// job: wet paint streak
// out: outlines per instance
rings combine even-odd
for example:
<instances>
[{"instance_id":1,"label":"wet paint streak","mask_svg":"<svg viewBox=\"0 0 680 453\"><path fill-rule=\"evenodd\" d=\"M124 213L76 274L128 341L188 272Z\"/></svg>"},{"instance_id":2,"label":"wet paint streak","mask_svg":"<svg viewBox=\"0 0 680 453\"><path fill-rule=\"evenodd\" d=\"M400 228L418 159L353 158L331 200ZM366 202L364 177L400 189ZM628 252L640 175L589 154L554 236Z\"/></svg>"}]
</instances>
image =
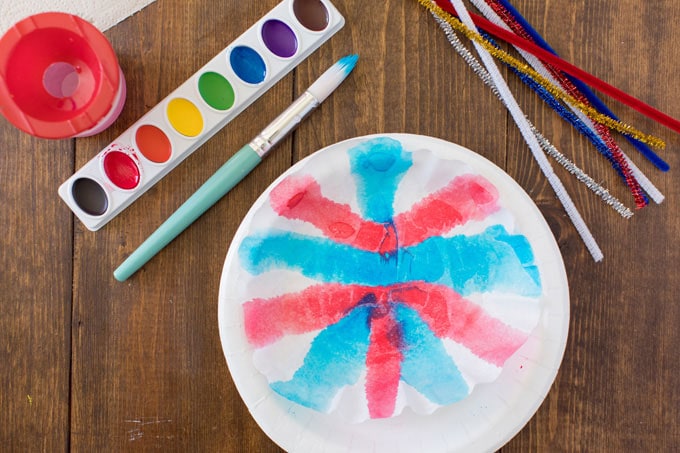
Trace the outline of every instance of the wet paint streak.
<instances>
[{"instance_id":1,"label":"wet paint streak","mask_svg":"<svg viewBox=\"0 0 680 453\"><path fill-rule=\"evenodd\" d=\"M394 311L396 318L402 326L404 343L404 358L401 370L401 379L416 389L431 401L441 405L449 404L465 398L469 393L469 388L451 357L447 353L442 343L422 320L416 311L398 303Z\"/></svg>"},{"instance_id":2,"label":"wet paint streak","mask_svg":"<svg viewBox=\"0 0 680 453\"><path fill-rule=\"evenodd\" d=\"M361 250L323 238L316 238L288 232L273 232L267 235L251 235L242 242L239 251L242 266L252 274L260 274L273 269L288 269L299 272L303 275L321 282L334 282L346 284L388 284L397 280L397 264L385 265L382 258L379 254Z\"/></svg>"},{"instance_id":3,"label":"wet paint streak","mask_svg":"<svg viewBox=\"0 0 680 453\"><path fill-rule=\"evenodd\" d=\"M380 223L387 223L392 222L394 197L399 183L406 172L412 165L411 153L404 150L400 142L390 138L377 138L358 145L348 151L351 169L357 188L357 197L359 205L365 218Z\"/></svg>"},{"instance_id":4,"label":"wet paint streak","mask_svg":"<svg viewBox=\"0 0 680 453\"><path fill-rule=\"evenodd\" d=\"M446 233L456 226L464 224L471 220L480 220L499 209L497 204L498 194L495 188L481 176L465 175L456 178L444 188L432 194L413 206L410 211L397 215L393 226L390 222L382 224L364 220L347 205L338 203L323 196L319 184L313 177L307 175L300 177L288 177L275 187L270 195L270 201L274 210L283 217L305 221L319 228L325 236L338 242L351 245L362 250L377 251L384 248L385 238L390 238L392 249L396 247L397 236L401 246L414 245L432 236Z\"/></svg>"},{"instance_id":5,"label":"wet paint streak","mask_svg":"<svg viewBox=\"0 0 680 453\"><path fill-rule=\"evenodd\" d=\"M242 264L251 274L259 274L275 269L290 269L321 282L384 286L412 281L422 281L447 285L462 295L496 290L528 296L540 296L541 290L539 276L528 241L521 236L510 236L502 226L493 226L478 235L430 238L415 246L398 249L396 259L386 262L382 255L365 251L327 239L312 237L290 232L273 232L263 235L251 235L242 242L239 251Z\"/></svg>"},{"instance_id":6,"label":"wet paint streak","mask_svg":"<svg viewBox=\"0 0 680 453\"><path fill-rule=\"evenodd\" d=\"M338 322L324 329L314 340L302 366L295 372L291 380L270 383L272 389L289 400L322 412L328 409L337 391L346 386L355 384L359 379L364 368L369 341L369 316L373 308L367 305L363 305L356 308Z\"/></svg>"},{"instance_id":7,"label":"wet paint streak","mask_svg":"<svg viewBox=\"0 0 680 453\"><path fill-rule=\"evenodd\" d=\"M488 362L500 367L528 338L527 334L511 327L497 319L490 316L480 307L466 300L449 288L444 286L413 282L412 284L393 289L390 293L390 299L394 302L400 302L411 309L416 311L429 328L438 338L448 338L466 347L474 354Z\"/></svg>"},{"instance_id":8,"label":"wet paint streak","mask_svg":"<svg viewBox=\"0 0 680 453\"><path fill-rule=\"evenodd\" d=\"M355 307L368 304L375 309L371 317L371 341L379 345L375 352L389 351L392 345L399 345L399 328L391 323L392 318L389 311L393 303L400 303L416 311L437 337L450 339L464 346L477 356L497 366L501 366L527 339L527 334L511 327L486 313L482 308L465 299L448 287L420 282L411 282L398 285L379 287L333 284L315 285L297 293L292 293L267 299L254 299L243 304L245 330L249 342L259 348L274 343L286 335L302 334L322 329L337 322Z\"/></svg>"},{"instance_id":9,"label":"wet paint streak","mask_svg":"<svg viewBox=\"0 0 680 453\"><path fill-rule=\"evenodd\" d=\"M384 304L372 311L370 323L371 330L370 343L366 360L367 375L366 380L366 394L370 418L381 418L390 417L394 412L401 372L402 353L403 343L401 326L395 320L391 309Z\"/></svg>"},{"instance_id":10,"label":"wet paint streak","mask_svg":"<svg viewBox=\"0 0 680 453\"><path fill-rule=\"evenodd\" d=\"M470 236L459 235L449 238L433 237L416 246L405 249L420 257L436 254L436 262L443 265L446 270L439 282L451 287L464 296L477 292L501 291L526 296L539 296L542 292L539 273L531 247L526 237L519 235L510 235L501 224L487 228L482 234ZM433 279L419 278L414 274L414 279L427 281L433 283L438 281Z\"/></svg>"},{"instance_id":11,"label":"wet paint streak","mask_svg":"<svg viewBox=\"0 0 680 453\"><path fill-rule=\"evenodd\" d=\"M297 293L290 293L267 299L254 299L247 302L243 305L244 313L244 327L249 342L257 347L261 347L271 344L289 334L300 334L322 329L329 325L335 324L361 301L373 289L368 287L333 284L315 285Z\"/></svg>"},{"instance_id":12,"label":"wet paint streak","mask_svg":"<svg viewBox=\"0 0 680 453\"><path fill-rule=\"evenodd\" d=\"M473 175L463 175L454 179L445 187L433 193L414 205L410 211L397 215L394 221L398 233L400 245L407 246L419 243L430 237L447 233L453 228L473 220L481 220L500 208L497 204L498 194L497 189L481 176Z\"/></svg>"},{"instance_id":13,"label":"wet paint streak","mask_svg":"<svg viewBox=\"0 0 680 453\"><path fill-rule=\"evenodd\" d=\"M273 209L280 215L287 218L305 221L320 229L325 236L338 242L351 245L360 249L374 252L379 250L385 233L385 228L382 224L365 220L350 209L350 205L338 203L323 196L318 182L310 175L300 177L290 177L285 179L273 189L270 195L270 203Z\"/></svg>"}]
</instances>

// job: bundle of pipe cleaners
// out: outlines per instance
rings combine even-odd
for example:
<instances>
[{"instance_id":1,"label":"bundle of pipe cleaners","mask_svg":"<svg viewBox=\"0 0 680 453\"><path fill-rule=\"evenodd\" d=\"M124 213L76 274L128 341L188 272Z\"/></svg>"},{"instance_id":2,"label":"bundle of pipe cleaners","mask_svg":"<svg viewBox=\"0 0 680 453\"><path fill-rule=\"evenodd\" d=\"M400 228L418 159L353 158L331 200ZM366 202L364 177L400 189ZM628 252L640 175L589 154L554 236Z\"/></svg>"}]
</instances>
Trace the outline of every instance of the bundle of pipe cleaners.
<instances>
[{"instance_id":1,"label":"bundle of pipe cleaners","mask_svg":"<svg viewBox=\"0 0 680 453\"><path fill-rule=\"evenodd\" d=\"M664 149L665 143L657 137L648 135L620 121L606 105L591 91L590 86L614 98L675 131L680 133L680 122L560 58L548 44L518 11L506 0L470 0L482 16L470 13L462 0L417 0L436 20L454 49L502 102L516 123L532 154L595 261L602 261L603 255L593 236L560 180L552 169L548 156L562 166L624 218L631 218L633 212L557 149L542 135L523 113L496 64L495 59L506 65L548 105L589 140L600 154L606 158L628 188L638 209L647 205L650 199L660 204L665 197L640 170L616 143L611 131L621 133L646 158L662 171L667 171L670 166L649 147ZM524 60L512 56L497 45L493 38L500 39L512 44ZM479 59L462 43L459 34L470 40L477 52Z\"/></svg>"}]
</instances>

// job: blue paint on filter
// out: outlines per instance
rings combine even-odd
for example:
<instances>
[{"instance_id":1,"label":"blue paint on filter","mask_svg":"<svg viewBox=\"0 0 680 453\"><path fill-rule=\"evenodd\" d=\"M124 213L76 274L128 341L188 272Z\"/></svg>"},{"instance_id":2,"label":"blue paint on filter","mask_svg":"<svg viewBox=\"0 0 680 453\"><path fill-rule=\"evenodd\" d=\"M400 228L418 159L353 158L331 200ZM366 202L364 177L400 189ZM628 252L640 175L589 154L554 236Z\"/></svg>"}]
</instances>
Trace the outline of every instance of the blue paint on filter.
<instances>
[{"instance_id":1,"label":"blue paint on filter","mask_svg":"<svg viewBox=\"0 0 680 453\"><path fill-rule=\"evenodd\" d=\"M379 223L387 223L392 221L394 197L399 183L406 172L412 165L411 153L404 150L400 142L390 138L382 137L367 141L349 150L350 165L357 187L357 201L364 217Z\"/></svg>"},{"instance_id":2,"label":"blue paint on filter","mask_svg":"<svg viewBox=\"0 0 680 453\"><path fill-rule=\"evenodd\" d=\"M310 349L304 360L303 364L289 381L279 381L269 384L273 390L291 401L319 411L326 411L338 390L345 386L355 384L359 379L364 368L369 344L369 317L373 308L369 305L359 305L338 322L322 330L313 341Z\"/></svg>"},{"instance_id":3,"label":"blue paint on filter","mask_svg":"<svg viewBox=\"0 0 680 453\"><path fill-rule=\"evenodd\" d=\"M480 234L471 236L459 235L448 238L432 237L415 246L408 249L412 254L420 259L418 264L413 267L413 279L419 279L419 275L428 276L423 267L430 265L443 266L445 272L437 282L451 287L464 296L477 292L499 291L508 292L531 297L541 295L541 286L539 274L529 242L523 235L510 235L502 225L493 225Z\"/></svg>"},{"instance_id":4,"label":"blue paint on filter","mask_svg":"<svg viewBox=\"0 0 680 453\"><path fill-rule=\"evenodd\" d=\"M488 228L480 234L468 236L460 235L447 238L433 237L413 246L398 249L396 260L386 263L380 254L359 249L324 238L313 237L291 232L271 231L263 235L251 235L242 241L239 251L241 262L245 269L252 274L259 274L275 269L289 269L321 282L383 286L414 281L420 281L445 285L464 296L473 293L497 290L527 296L537 296L541 294L541 283L529 242L522 235L510 235L500 224Z\"/></svg>"},{"instance_id":5,"label":"blue paint on filter","mask_svg":"<svg viewBox=\"0 0 680 453\"><path fill-rule=\"evenodd\" d=\"M434 403L444 405L458 401L466 397L469 393L469 386L463 378L458 368L446 351L441 340L437 338L428 326L420 317L418 312L402 304L394 304L396 320L402 325L402 338L404 345L402 352L404 358L401 365L401 380L413 387Z\"/></svg>"},{"instance_id":6,"label":"blue paint on filter","mask_svg":"<svg viewBox=\"0 0 680 453\"><path fill-rule=\"evenodd\" d=\"M282 268L300 272L307 277L323 282L353 283L362 284L387 284L398 281L396 262L388 266L380 254L355 248L349 245L338 243L326 238L311 237L292 232L279 231L263 235L252 235L244 239L239 249L239 254L243 267L252 274L260 274L270 270Z\"/></svg>"},{"instance_id":7,"label":"blue paint on filter","mask_svg":"<svg viewBox=\"0 0 680 453\"><path fill-rule=\"evenodd\" d=\"M237 46L230 51L229 61L234 73L242 80L251 84L258 84L264 81L267 70L265 62L258 52L247 46Z\"/></svg>"}]
</instances>

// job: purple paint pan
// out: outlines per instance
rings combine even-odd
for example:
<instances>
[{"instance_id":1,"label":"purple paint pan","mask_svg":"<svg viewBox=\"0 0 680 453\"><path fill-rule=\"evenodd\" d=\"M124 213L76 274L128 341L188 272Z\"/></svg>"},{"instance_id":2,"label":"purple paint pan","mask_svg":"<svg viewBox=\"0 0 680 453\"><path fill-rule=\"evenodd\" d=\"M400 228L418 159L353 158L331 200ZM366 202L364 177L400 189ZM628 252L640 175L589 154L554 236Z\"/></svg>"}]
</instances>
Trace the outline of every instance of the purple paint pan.
<instances>
[{"instance_id":1,"label":"purple paint pan","mask_svg":"<svg viewBox=\"0 0 680 453\"><path fill-rule=\"evenodd\" d=\"M275 55L282 58L289 58L296 54L298 47L298 40L295 34L289 25L277 19L273 19L265 22L262 27L261 34L263 41L267 48Z\"/></svg>"}]
</instances>

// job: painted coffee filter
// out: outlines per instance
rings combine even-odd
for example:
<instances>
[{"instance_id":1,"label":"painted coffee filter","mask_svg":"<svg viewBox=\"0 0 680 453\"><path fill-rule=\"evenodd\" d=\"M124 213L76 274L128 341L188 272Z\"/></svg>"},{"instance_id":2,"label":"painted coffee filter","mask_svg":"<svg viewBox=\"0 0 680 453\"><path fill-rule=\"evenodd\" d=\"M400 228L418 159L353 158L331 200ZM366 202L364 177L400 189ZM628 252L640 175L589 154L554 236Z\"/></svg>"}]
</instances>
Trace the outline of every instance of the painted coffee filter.
<instances>
[{"instance_id":1,"label":"painted coffee filter","mask_svg":"<svg viewBox=\"0 0 680 453\"><path fill-rule=\"evenodd\" d=\"M265 192L244 220L227 255L220 290L219 324L225 355L238 390L262 429L285 449L303 451L309 448L349 447L359 451L390 450L397 451L432 444L428 451L448 451L475 445L500 446L527 422L546 394L563 354L568 316L568 291L561 257L547 225L530 199L504 172L476 154L452 144L427 137L400 135L358 138L326 148L294 166ZM363 194L375 192L374 177L353 178L352 150L387 140L404 146L401 157L410 162L394 181L393 212ZM485 320L476 327L511 326L504 332L525 333L512 349L495 349L474 329L454 332L437 323L435 305L447 298L451 311L471 309ZM462 222L448 229L424 207L457 181L478 197L475 207L458 200L452 203L464 213ZM324 203L363 233L352 237L344 226L312 217ZM395 256L389 245L389 228L372 237L369 230L390 217L401 247ZM389 348L390 341L379 341L379 329L389 334L398 324L401 342L415 349ZM378 348L401 356L400 360L384 360L379 374L371 360ZM476 248L495 244L495 263L482 263L475 255ZM430 232L406 232L408 221L428 216ZM408 272L392 274L381 269L393 259L409 262ZM421 262L421 256L435 256L438 248L443 258L438 276L428 273L439 258ZM434 357L439 373L418 373L418 368ZM380 383L397 388L397 392L375 392L375 375ZM499 193L496 201L478 190L477 183ZM455 254L469 264L462 274L452 258ZM431 308L419 303L423 291L430 291ZM343 376L350 382L329 385L329 376ZM378 238L378 252L359 250ZM310 384L318 391L302 395L298 390ZM458 253L445 252L447 243L457 243ZM323 319L319 323L307 316L301 307ZM458 279L465 272L475 274L473 279ZM424 374L435 374L434 382L425 380ZM417 344L435 347L418 351ZM461 374L452 373L451 360ZM366 332L367 319L373 332Z\"/></svg>"}]
</instances>

